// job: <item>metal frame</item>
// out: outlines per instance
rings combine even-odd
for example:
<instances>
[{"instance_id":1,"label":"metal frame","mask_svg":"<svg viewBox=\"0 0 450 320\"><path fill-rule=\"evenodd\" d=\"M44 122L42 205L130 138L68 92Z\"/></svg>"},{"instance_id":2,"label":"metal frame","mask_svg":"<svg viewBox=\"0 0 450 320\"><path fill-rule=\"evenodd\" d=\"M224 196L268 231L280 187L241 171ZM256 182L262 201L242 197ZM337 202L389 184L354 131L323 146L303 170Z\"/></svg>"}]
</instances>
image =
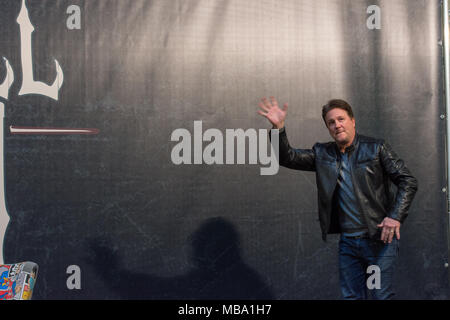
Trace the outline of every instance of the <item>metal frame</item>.
<instances>
[{"instance_id":1,"label":"metal frame","mask_svg":"<svg viewBox=\"0 0 450 320\"><path fill-rule=\"evenodd\" d=\"M442 0L442 6L443 38L441 42L443 46L444 66L444 88L445 106L446 112L445 116L446 122L446 141L445 145L446 149L445 151L446 159L446 166L447 184L446 188L447 202L447 214L448 230L447 234L449 255L450 257L450 194L449 190L450 176L450 157L448 154L450 138L450 40L449 11L449 0ZM448 260L445 266L446 266L449 272L448 276L450 277L450 270L448 266Z\"/></svg>"}]
</instances>

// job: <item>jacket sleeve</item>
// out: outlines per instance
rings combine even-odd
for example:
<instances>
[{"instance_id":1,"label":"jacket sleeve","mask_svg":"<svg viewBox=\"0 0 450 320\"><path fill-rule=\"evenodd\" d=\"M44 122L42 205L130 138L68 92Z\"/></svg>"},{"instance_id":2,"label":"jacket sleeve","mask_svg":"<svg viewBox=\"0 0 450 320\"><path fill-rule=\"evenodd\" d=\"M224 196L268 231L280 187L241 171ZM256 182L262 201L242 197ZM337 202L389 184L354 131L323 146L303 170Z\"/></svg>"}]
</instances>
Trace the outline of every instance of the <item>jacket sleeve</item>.
<instances>
[{"instance_id":1,"label":"jacket sleeve","mask_svg":"<svg viewBox=\"0 0 450 320\"><path fill-rule=\"evenodd\" d=\"M299 170L311 171L315 171L315 152L311 149L295 149L290 146L287 136L285 128L281 128L279 131L279 165L292 169Z\"/></svg>"},{"instance_id":2,"label":"jacket sleeve","mask_svg":"<svg viewBox=\"0 0 450 320\"><path fill-rule=\"evenodd\" d=\"M416 178L412 176L409 170L404 163L391 148L389 144L383 143L381 146L380 155L380 159L385 171L391 180L397 187L397 191L394 202L388 212L388 216L403 223L408 214L408 210L418 188L418 182Z\"/></svg>"}]
</instances>

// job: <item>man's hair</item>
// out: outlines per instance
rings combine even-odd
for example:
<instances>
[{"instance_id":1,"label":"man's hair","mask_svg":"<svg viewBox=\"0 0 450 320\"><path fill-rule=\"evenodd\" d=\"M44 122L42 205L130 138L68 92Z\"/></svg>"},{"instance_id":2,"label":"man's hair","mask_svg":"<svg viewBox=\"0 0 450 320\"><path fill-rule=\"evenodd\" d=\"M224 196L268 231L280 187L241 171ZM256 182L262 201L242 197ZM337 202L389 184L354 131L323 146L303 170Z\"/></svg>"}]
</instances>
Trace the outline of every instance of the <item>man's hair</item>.
<instances>
[{"instance_id":1,"label":"man's hair","mask_svg":"<svg viewBox=\"0 0 450 320\"><path fill-rule=\"evenodd\" d=\"M350 105L345 101L341 99L332 99L326 104L322 107L322 117L326 125L326 121L325 118L327 113L331 110L337 108L345 110L351 119L355 118L354 117L352 109Z\"/></svg>"}]
</instances>

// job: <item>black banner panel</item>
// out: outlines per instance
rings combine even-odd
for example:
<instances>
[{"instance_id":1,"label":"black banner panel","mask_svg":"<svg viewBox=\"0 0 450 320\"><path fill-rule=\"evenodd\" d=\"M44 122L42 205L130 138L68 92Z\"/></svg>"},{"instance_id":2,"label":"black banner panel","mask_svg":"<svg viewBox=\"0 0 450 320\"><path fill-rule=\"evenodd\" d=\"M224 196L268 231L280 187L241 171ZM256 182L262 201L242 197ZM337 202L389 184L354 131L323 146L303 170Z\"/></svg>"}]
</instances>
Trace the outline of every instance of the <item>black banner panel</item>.
<instances>
[{"instance_id":1,"label":"black banner panel","mask_svg":"<svg viewBox=\"0 0 450 320\"><path fill-rule=\"evenodd\" d=\"M317 142L332 141L321 115L321 106L334 97L347 100L353 107L358 133L386 140L405 162L420 185L402 230L395 288L399 299L449 299L446 194L445 116L441 35L441 10L440 1L404 0L131 0L9 0L0 2L0 114L3 118L1 131L0 236L1 265L30 260L40 266L32 299L227 299L298 300L308 299L341 300L338 261L339 235L331 235L323 242L319 222L315 172L297 171L281 167L267 137L272 125L257 112L260 98L274 96L281 103L289 103L286 128L292 147L309 149Z\"/></svg>"}]
</instances>

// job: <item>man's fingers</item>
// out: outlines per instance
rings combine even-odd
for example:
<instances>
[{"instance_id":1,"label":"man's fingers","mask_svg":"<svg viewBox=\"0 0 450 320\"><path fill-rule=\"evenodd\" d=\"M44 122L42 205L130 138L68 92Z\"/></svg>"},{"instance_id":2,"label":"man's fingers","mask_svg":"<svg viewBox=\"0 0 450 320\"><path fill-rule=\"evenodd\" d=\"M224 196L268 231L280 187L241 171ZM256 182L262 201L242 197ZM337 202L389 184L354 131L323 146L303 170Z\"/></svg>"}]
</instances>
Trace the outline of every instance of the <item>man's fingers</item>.
<instances>
[{"instance_id":1,"label":"man's fingers","mask_svg":"<svg viewBox=\"0 0 450 320\"><path fill-rule=\"evenodd\" d=\"M381 241L385 241L386 231L385 233L385 228L382 228L380 239Z\"/></svg>"},{"instance_id":2,"label":"man's fingers","mask_svg":"<svg viewBox=\"0 0 450 320\"><path fill-rule=\"evenodd\" d=\"M384 223L384 219L380 224L377 225L378 228L382 228L381 233L380 240L384 242L385 244L387 240L389 235L387 231L387 228Z\"/></svg>"},{"instance_id":3,"label":"man's fingers","mask_svg":"<svg viewBox=\"0 0 450 320\"><path fill-rule=\"evenodd\" d=\"M272 106L272 105L265 96L262 100L263 104L268 108L270 109Z\"/></svg>"},{"instance_id":4,"label":"man's fingers","mask_svg":"<svg viewBox=\"0 0 450 320\"><path fill-rule=\"evenodd\" d=\"M270 108L268 107L264 104L260 102L259 104L258 104L260 108L268 112L269 110L270 112Z\"/></svg>"},{"instance_id":5,"label":"man's fingers","mask_svg":"<svg viewBox=\"0 0 450 320\"><path fill-rule=\"evenodd\" d=\"M391 243L395 235L399 241L400 237L400 223L395 220L389 218L385 218L381 223L377 225L378 228L382 228L380 240L382 240L385 244L386 242Z\"/></svg>"},{"instance_id":6,"label":"man's fingers","mask_svg":"<svg viewBox=\"0 0 450 320\"><path fill-rule=\"evenodd\" d=\"M381 240L386 243L387 242L391 241L391 238L393 234L392 235L390 231L391 229L385 226L384 226L382 230L382 233Z\"/></svg>"},{"instance_id":7,"label":"man's fingers","mask_svg":"<svg viewBox=\"0 0 450 320\"><path fill-rule=\"evenodd\" d=\"M400 228L398 227L395 228L391 227L383 227L380 239L382 241L385 243L391 243L394 237L395 235L399 241L400 239Z\"/></svg>"},{"instance_id":8,"label":"man's fingers","mask_svg":"<svg viewBox=\"0 0 450 320\"><path fill-rule=\"evenodd\" d=\"M393 228L389 230L388 241L388 243L391 243L393 239L394 235L394 230Z\"/></svg>"},{"instance_id":9,"label":"man's fingers","mask_svg":"<svg viewBox=\"0 0 450 320\"><path fill-rule=\"evenodd\" d=\"M278 103L276 99L274 98L276 97L271 96L270 99L273 106L278 107Z\"/></svg>"},{"instance_id":10,"label":"man's fingers","mask_svg":"<svg viewBox=\"0 0 450 320\"><path fill-rule=\"evenodd\" d=\"M256 111L261 115L265 117L267 117L267 113L264 112L260 110Z\"/></svg>"},{"instance_id":11,"label":"man's fingers","mask_svg":"<svg viewBox=\"0 0 450 320\"><path fill-rule=\"evenodd\" d=\"M390 228L386 228L387 238L387 242L390 244L396 235L397 239L400 239L400 232L398 227L388 227Z\"/></svg>"},{"instance_id":12,"label":"man's fingers","mask_svg":"<svg viewBox=\"0 0 450 320\"><path fill-rule=\"evenodd\" d=\"M384 227L383 230L382 240L386 243L388 240L389 236L389 232L388 232L386 227Z\"/></svg>"},{"instance_id":13,"label":"man's fingers","mask_svg":"<svg viewBox=\"0 0 450 320\"><path fill-rule=\"evenodd\" d=\"M400 227L396 227L398 228L395 228L395 233L398 240L400 240Z\"/></svg>"},{"instance_id":14,"label":"man's fingers","mask_svg":"<svg viewBox=\"0 0 450 320\"><path fill-rule=\"evenodd\" d=\"M260 100L263 101L259 103L259 106L263 109L267 111L274 107L279 108L279 106L277 100L276 101L275 97L271 96L270 99L270 101L265 97ZM288 108L288 103L285 103L282 108L283 111L286 112Z\"/></svg>"}]
</instances>

